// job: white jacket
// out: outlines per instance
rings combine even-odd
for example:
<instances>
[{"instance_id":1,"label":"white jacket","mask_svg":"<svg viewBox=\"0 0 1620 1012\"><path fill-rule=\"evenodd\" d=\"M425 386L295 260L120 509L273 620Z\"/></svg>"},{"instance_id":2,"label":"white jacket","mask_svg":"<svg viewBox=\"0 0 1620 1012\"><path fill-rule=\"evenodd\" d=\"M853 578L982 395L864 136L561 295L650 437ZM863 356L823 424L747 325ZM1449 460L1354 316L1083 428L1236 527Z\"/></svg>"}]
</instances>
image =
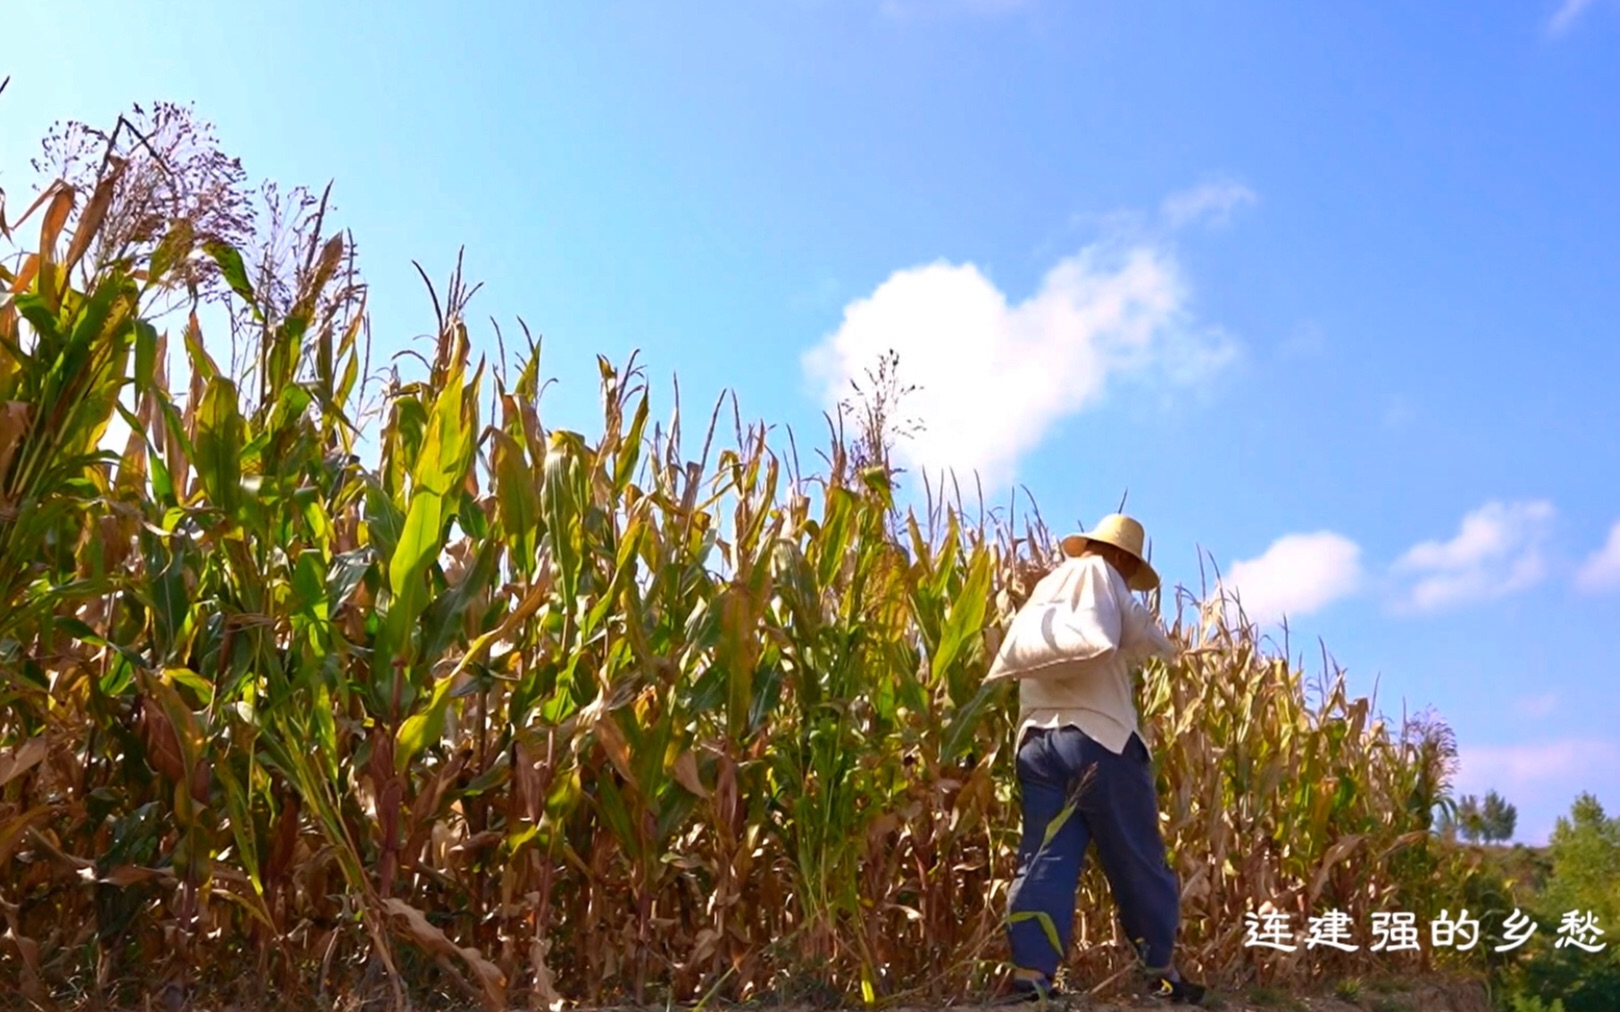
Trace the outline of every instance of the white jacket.
<instances>
[{"instance_id":1,"label":"white jacket","mask_svg":"<svg viewBox=\"0 0 1620 1012\"><path fill-rule=\"evenodd\" d=\"M1019 679L1020 741L1027 728L1074 725L1115 753L1122 753L1133 733L1142 738L1129 672L1150 657L1174 658L1176 651L1155 617L1129 590L1122 576L1099 556L1070 558L1036 585L1027 603L1016 614L986 680Z\"/></svg>"}]
</instances>

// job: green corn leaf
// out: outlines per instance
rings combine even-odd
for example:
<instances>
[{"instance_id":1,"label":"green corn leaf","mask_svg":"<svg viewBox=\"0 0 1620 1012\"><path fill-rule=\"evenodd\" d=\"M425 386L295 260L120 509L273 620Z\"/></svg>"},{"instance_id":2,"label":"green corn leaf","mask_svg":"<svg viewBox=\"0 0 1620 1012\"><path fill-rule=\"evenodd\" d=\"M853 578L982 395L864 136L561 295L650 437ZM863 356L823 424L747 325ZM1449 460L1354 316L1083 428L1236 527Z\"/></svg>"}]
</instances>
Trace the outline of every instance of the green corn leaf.
<instances>
[{"instance_id":1,"label":"green corn leaf","mask_svg":"<svg viewBox=\"0 0 1620 1012\"><path fill-rule=\"evenodd\" d=\"M424 614L425 633L422 648L423 656L433 658L443 656L452 644L461 639L467 609L483 596L497 575L500 546L498 542L490 540L483 543L459 583L447 590L431 603Z\"/></svg>"},{"instance_id":2,"label":"green corn leaf","mask_svg":"<svg viewBox=\"0 0 1620 1012\"><path fill-rule=\"evenodd\" d=\"M430 492L413 493L399 541L389 562L388 573L392 595L385 623L386 632L384 657L391 663L395 657L409 657L410 630L426 604L426 572L442 550L444 542L445 519L442 512L444 498Z\"/></svg>"},{"instance_id":3,"label":"green corn leaf","mask_svg":"<svg viewBox=\"0 0 1620 1012\"><path fill-rule=\"evenodd\" d=\"M444 545L444 498L426 491L413 495L400 532L399 541L389 561L390 589L397 599L406 598L409 592L416 589L429 564L437 558ZM407 608L408 617L414 619L415 613Z\"/></svg>"},{"instance_id":4,"label":"green corn leaf","mask_svg":"<svg viewBox=\"0 0 1620 1012\"><path fill-rule=\"evenodd\" d=\"M632 829L632 821L626 801L611 772L603 771L596 779L597 807L617 841L632 861L639 861L642 849L639 842L639 835Z\"/></svg>"},{"instance_id":5,"label":"green corn leaf","mask_svg":"<svg viewBox=\"0 0 1620 1012\"><path fill-rule=\"evenodd\" d=\"M532 579L538 559L538 543L540 512L539 498L531 472L520 444L505 432L493 429L490 434L493 446L492 455L497 510L513 566L525 580Z\"/></svg>"},{"instance_id":6,"label":"green corn leaf","mask_svg":"<svg viewBox=\"0 0 1620 1012\"><path fill-rule=\"evenodd\" d=\"M1030 920L1035 920L1039 922L1048 941L1056 952L1062 954L1064 951L1055 925L1050 916L1043 912L1037 911L1024 911L1010 915L1007 919L1008 925L1020 923Z\"/></svg>"},{"instance_id":7,"label":"green corn leaf","mask_svg":"<svg viewBox=\"0 0 1620 1012\"><path fill-rule=\"evenodd\" d=\"M462 407L465 392L462 385L462 368L458 363L451 371L434 404L412 472L413 485L416 490L445 498L456 492L465 481L467 467L470 463L471 432L463 417ZM472 389L476 397L476 383Z\"/></svg>"},{"instance_id":8,"label":"green corn leaf","mask_svg":"<svg viewBox=\"0 0 1620 1012\"><path fill-rule=\"evenodd\" d=\"M216 376L207 385L197 416L197 439L194 460L198 475L209 498L227 517L235 518L240 514L241 478L239 455L245 441L243 419L239 412L236 387L230 380Z\"/></svg>"},{"instance_id":9,"label":"green corn leaf","mask_svg":"<svg viewBox=\"0 0 1620 1012\"><path fill-rule=\"evenodd\" d=\"M989 553L981 547L975 552L964 584L951 607L942 630L939 648L934 656L931 671L933 683L937 685L950 675L949 685L953 703L960 705L972 687L967 678L953 670L961 651L975 638L982 634L991 581L991 561Z\"/></svg>"},{"instance_id":10,"label":"green corn leaf","mask_svg":"<svg viewBox=\"0 0 1620 1012\"><path fill-rule=\"evenodd\" d=\"M175 683L185 686L198 694L206 706L211 701L214 695L214 685L200 674L187 668L169 668L166 673Z\"/></svg>"},{"instance_id":11,"label":"green corn leaf","mask_svg":"<svg viewBox=\"0 0 1620 1012\"><path fill-rule=\"evenodd\" d=\"M405 515L383 487L374 480L367 478L365 490L366 528L369 541L377 556L383 559L392 559L403 533Z\"/></svg>"},{"instance_id":12,"label":"green corn leaf","mask_svg":"<svg viewBox=\"0 0 1620 1012\"><path fill-rule=\"evenodd\" d=\"M248 905L248 909L269 928L274 930L274 921L263 908L264 889L261 877L257 835L253 819L251 803L246 790L229 763L221 763L214 768L214 776L222 788L230 821L231 832L243 870L246 874L257 898L262 902Z\"/></svg>"},{"instance_id":13,"label":"green corn leaf","mask_svg":"<svg viewBox=\"0 0 1620 1012\"><path fill-rule=\"evenodd\" d=\"M410 716L400 725L395 744L395 762L396 772L402 774L408 769L412 760L427 747L443 738L446 712L451 700L451 691L456 678L448 676L438 680L427 705L419 712Z\"/></svg>"},{"instance_id":14,"label":"green corn leaf","mask_svg":"<svg viewBox=\"0 0 1620 1012\"><path fill-rule=\"evenodd\" d=\"M645 428L649 414L649 400L645 392L640 398L628 432L617 450L613 476L613 489L616 497L622 496L633 476L640 461Z\"/></svg>"},{"instance_id":15,"label":"green corn leaf","mask_svg":"<svg viewBox=\"0 0 1620 1012\"><path fill-rule=\"evenodd\" d=\"M233 291L251 307L257 316L258 311L255 295L249 279L243 259L239 251L229 244L215 240L204 243L204 249L220 268L221 274Z\"/></svg>"},{"instance_id":16,"label":"green corn leaf","mask_svg":"<svg viewBox=\"0 0 1620 1012\"><path fill-rule=\"evenodd\" d=\"M967 751L991 706L1004 697L1007 683L981 684L970 699L952 712L943 729L940 760L943 764L953 762Z\"/></svg>"},{"instance_id":17,"label":"green corn leaf","mask_svg":"<svg viewBox=\"0 0 1620 1012\"><path fill-rule=\"evenodd\" d=\"M848 489L832 488L828 489L823 524L815 543L819 553L815 575L819 588L831 588L846 559L853 536L854 513L859 501Z\"/></svg>"},{"instance_id":18,"label":"green corn leaf","mask_svg":"<svg viewBox=\"0 0 1620 1012\"><path fill-rule=\"evenodd\" d=\"M295 568L292 582L294 595L288 609L291 614L298 615L313 623L323 625L330 619L326 565L320 551L316 549L307 549L299 554Z\"/></svg>"},{"instance_id":19,"label":"green corn leaf","mask_svg":"<svg viewBox=\"0 0 1620 1012\"><path fill-rule=\"evenodd\" d=\"M557 568L564 600L571 603L576 600L581 579L583 548L579 514L584 499L578 454L583 445L576 433L558 431L552 434L545 462L541 497L547 525L554 563Z\"/></svg>"}]
</instances>

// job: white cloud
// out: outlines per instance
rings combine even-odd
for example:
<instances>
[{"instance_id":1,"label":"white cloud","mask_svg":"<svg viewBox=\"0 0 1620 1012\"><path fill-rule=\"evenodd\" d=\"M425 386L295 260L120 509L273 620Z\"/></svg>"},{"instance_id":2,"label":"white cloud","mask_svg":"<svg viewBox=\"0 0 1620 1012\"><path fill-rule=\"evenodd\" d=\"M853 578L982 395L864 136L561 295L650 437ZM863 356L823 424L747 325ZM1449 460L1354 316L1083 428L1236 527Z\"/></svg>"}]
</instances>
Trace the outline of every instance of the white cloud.
<instances>
[{"instance_id":1,"label":"white cloud","mask_svg":"<svg viewBox=\"0 0 1620 1012\"><path fill-rule=\"evenodd\" d=\"M1477 792L1495 788L1504 793L1510 788L1523 788L1576 776L1590 776L1593 783L1611 782L1607 776L1595 774L1600 767L1620 765L1620 748L1613 743L1599 740L1566 739L1536 744L1497 746L1464 746L1459 749L1460 762L1456 785L1459 792Z\"/></svg>"},{"instance_id":2,"label":"white cloud","mask_svg":"<svg viewBox=\"0 0 1620 1012\"><path fill-rule=\"evenodd\" d=\"M1566 31L1591 4L1591 0L1565 0L1551 19L1548 25L1549 32L1554 35L1559 35Z\"/></svg>"},{"instance_id":3,"label":"white cloud","mask_svg":"<svg viewBox=\"0 0 1620 1012\"><path fill-rule=\"evenodd\" d=\"M1429 612L1450 606L1504 597L1537 584L1546 574L1542 549L1556 513L1551 503L1542 500L1511 503L1491 502L1465 516L1455 537L1446 542L1426 541L1411 548L1391 567L1395 573L1411 573L1416 580L1403 599L1406 609Z\"/></svg>"},{"instance_id":4,"label":"white cloud","mask_svg":"<svg viewBox=\"0 0 1620 1012\"><path fill-rule=\"evenodd\" d=\"M1579 589L1593 593L1620 588L1620 522L1615 522L1604 545L1585 560L1576 574L1576 584Z\"/></svg>"},{"instance_id":5,"label":"white cloud","mask_svg":"<svg viewBox=\"0 0 1620 1012\"><path fill-rule=\"evenodd\" d=\"M933 472L951 468L964 478L976 470L987 489L1012 481L1019 459L1040 444L1054 424L1099 402L1112 379L1155 373L1173 384L1199 383L1233 359L1237 345L1216 328L1194 328L1188 319L1187 287L1169 250L1141 241L1131 246L1101 242L1053 265L1035 293L1016 305L974 264L937 263L896 271L869 295L847 304L841 326L801 359L806 375L818 384L829 409L850 394L851 379L863 379L887 350L897 352L899 382L918 385L900 411L923 422L924 430L898 444L895 452L904 465Z\"/></svg>"},{"instance_id":6,"label":"white cloud","mask_svg":"<svg viewBox=\"0 0 1620 1012\"><path fill-rule=\"evenodd\" d=\"M1201 219L1206 219L1213 224L1224 224L1230 217L1231 213L1239 207L1257 202L1257 195L1250 189L1234 182L1214 182L1173 194L1163 200L1161 211L1170 225L1177 228Z\"/></svg>"},{"instance_id":7,"label":"white cloud","mask_svg":"<svg viewBox=\"0 0 1620 1012\"><path fill-rule=\"evenodd\" d=\"M1292 534L1279 538L1258 558L1236 562L1222 581L1226 593L1235 592L1247 619L1261 625L1283 618L1311 613L1358 590L1363 580L1359 546L1350 539L1328 530L1309 534Z\"/></svg>"}]
</instances>

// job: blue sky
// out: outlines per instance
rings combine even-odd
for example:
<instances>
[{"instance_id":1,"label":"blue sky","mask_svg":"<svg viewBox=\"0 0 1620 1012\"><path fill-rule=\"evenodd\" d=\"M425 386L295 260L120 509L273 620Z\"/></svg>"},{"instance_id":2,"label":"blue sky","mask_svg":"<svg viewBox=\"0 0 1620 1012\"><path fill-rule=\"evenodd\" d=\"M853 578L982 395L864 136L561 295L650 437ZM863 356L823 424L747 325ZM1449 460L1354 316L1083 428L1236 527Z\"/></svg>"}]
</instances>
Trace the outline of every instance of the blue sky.
<instances>
[{"instance_id":1,"label":"blue sky","mask_svg":"<svg viewBox=\"0 0 1620 1012\"><path fill-rule=\"evenodd\" d=\"M677 372L689 420L734 388L745 415L795 429L802 452L821 444L820 412L887 347L897 349L927 430L901 449L912 468L977 468L1003 503L1013 483L1027 488L1054 528L1094 523L1128 489L1167 580L1197 587L1199 551L1213 557L1269 629L1286 612L1296 653L1317 665L1317 637L1389 714L1431 705L1459 734L1465 791L1496 787L1520 808L1520 840L1539 842L1582 789L1620 810L1620 653L1613 614L1620 603L1620 241L1620 1L1473 3L1466 17L1434 6L1059 2L1052 0L798 0L744 3L431 4L115 4L63 2L10 9L0 112L0 183L16 196L30 185L25 161L56 118L108 123L132 101L191 100L254 177L319 186L333 179L338 221L356 232L371 291L379 358L431 326L431 308L410 260L443 279L463 244L480 314L511 324L519 314L546 339L547 423L591 430L598 410L594 357L640 350L665 413Z\"/></svg>"}]
</instances>

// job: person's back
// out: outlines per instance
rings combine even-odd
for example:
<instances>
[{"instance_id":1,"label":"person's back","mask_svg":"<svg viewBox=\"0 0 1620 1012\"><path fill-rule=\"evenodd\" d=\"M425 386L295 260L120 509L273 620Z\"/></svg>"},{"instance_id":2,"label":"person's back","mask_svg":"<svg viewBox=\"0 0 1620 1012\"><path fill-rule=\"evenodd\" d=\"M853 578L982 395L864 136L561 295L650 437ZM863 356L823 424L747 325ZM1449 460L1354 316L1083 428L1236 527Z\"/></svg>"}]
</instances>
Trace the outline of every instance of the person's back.
<instances>
[{"instance_id":1,"label":"person's back","mask_svg":"<svg viewBox=\"0 0 1620 1012\"><path fill-rule=\"evenodd\" d=\"M1075 896L1087 847L1094 840L1127 937L1137 946L1153 996L1176 1002L1200 1003L1205 989L1180 977L1172 958L1179 922L1179 882L1166 860L1148 748L1140 727L1130 674L1132 666L1151 656L1172 657L1175 651L1153 614L1130 593L1158 586L1158 575L1142 555L1142 526L1126 516L1105 517L1093 533L1066 537L1062 546L1069 559L1039 582L1013 620L987 679L1018 678L1020 707L1016 760L1024 823L1018 871L1009 894L1008 939L1015 968L1013 996L1020 1000L1047 997L1072 935Z\"/></svg>"},{"instance_id":2,"label":"person's back","mask_svg":"<svg viewBox=\"0 0 1620 1012\"><path fill-rule=\"evenodd\" d=\"M1040 620L1014 624L1009 635L1040 635L1044 645L1066 650L1067 656L1036 676L1019 675L1019 735L1032 726L1052 728L1073 723L1113 752L1122 752L1133 733L1147 741L1140 725L1131 678L1131 667L1151 656L1170 657L1175 652L1150 612L1132 596L1122 576L1100 555L1087 554L1067 560L1037 585L1021 613ZM1008 655L1017 656L1016 643Z\"/></svg>"}]
</instances>

